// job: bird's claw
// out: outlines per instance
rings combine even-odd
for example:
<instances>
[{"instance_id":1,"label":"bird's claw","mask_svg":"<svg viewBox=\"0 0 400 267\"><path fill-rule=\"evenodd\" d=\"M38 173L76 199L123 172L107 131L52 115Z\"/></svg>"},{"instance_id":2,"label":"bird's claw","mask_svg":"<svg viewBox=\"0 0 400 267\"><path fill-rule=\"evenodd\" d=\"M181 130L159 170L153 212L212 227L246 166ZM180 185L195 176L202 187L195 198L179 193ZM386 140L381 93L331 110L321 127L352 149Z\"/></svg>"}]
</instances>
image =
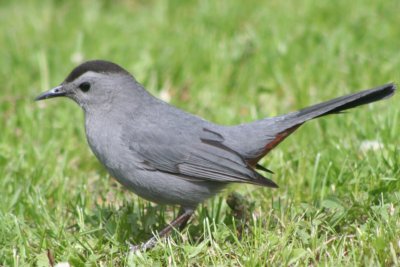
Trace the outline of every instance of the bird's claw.
<instances>
[{"instance_id":1,"label":"bird's claw","mask_svg":"<svg viewBox=\"0 0 400 267\"><path fill-rule=\"evenodd\" d=\"M145 242L141 243L142 244L134 245L130 244L129 246L130 250L132 253L139 252L144 252L152 248L156 245L157 241L157 239L153 237L151 238Z\"/></svg>"}]
</instances>

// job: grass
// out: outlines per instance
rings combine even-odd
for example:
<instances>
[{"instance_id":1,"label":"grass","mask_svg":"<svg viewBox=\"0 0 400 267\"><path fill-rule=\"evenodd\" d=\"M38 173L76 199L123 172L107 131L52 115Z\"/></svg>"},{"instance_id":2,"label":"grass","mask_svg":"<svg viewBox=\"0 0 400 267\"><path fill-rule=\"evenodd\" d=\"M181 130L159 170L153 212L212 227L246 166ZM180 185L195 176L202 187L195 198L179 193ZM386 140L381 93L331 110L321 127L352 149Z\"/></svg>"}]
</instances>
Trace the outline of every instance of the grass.
<instances>
[{"instance_id":1,"label":"grass","mask_svg":"<svg viewBox=\"0 0 400 267\"><path fill-rule=\"evenodd\" d=\"M145 253L130 254L128 243L139 243L166 224L178 211L173 207L158 207L138 198L113 181L91 153L85 140L82 112L73 102L59 99L40 103L31 101L38 93L60 83L74 66L84 59L102 58L116 62L125 67L155 95L170 95L172 104L220 124L236 124L288 112L326 99L400 79L399 1L268 1L185 1L31 1L0 1L0 77L1 83L0 110L0 266L48 266L50 257L56 262L69 262L72 266L173 265L205 266L212 265L240 266L307 265L336 266L400 266L400 196L399 97L353 110L346 115L330 116L307 123L263 160L263 164L276 172L272 178L281 186L277 191L251 186L234 186L199 207L190 227L159 243L155 249ZM245 198L242 217L230 210L225 200L234 190ZM371 139L384 145L379 150L361 150L362 143Z\"/></svg>"}]
</instances>

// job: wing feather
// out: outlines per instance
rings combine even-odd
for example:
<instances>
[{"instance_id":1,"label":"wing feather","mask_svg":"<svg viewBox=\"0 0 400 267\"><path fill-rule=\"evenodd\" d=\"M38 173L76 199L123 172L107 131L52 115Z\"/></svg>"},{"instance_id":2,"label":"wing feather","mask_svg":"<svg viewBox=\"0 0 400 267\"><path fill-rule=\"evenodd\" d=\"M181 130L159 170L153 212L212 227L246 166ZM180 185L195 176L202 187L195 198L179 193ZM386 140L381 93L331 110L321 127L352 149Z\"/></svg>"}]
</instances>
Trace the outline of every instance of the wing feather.
<instances>
[{"instance_id":1,"label":"wing feather","mask_svg":"<svg viewBox=\"0 0 400 267\"><path fill-rule=\"evenodd\" d=\"M223 144L223 136L208 129L203 128L203 131L199 139L191 140L180 140L177 142L160 138L151 138L154 140L161 140L158 143L141 141L142 142L129 145L129 149L135 152L141 159L143 163L150 169L170 173L183 178L198 181L229 182L250 183L273 187L278 187L275 183L256 172L245 160L240 154Z\"/></svg>"}]
</instances>

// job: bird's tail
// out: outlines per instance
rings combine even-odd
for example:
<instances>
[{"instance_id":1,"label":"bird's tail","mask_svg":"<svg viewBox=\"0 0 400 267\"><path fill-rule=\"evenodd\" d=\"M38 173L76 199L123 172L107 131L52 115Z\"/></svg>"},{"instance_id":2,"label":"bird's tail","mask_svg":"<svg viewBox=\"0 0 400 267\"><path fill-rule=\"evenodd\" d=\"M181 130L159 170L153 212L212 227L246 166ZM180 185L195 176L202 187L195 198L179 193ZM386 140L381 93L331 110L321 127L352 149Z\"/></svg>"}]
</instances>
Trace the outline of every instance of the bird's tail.
<instances>
[{"instance_id":1,"label":"bird's tail","mask_svg":"<svg viewBox=\"0 0 400 267\"><path fill-rule=\"evenodd\" d=\"M238 140L243 140L246 146L239 149L251 165L255 166L257 162L282 141L304 123L309 120L327 115L340 113L345 110L387 98L394 94L396 87L392 82L375 88L362 91L352 94L340 97L305 108L298 111L272 118L268 118L243 126L249 130L242 129L247 135ZM248 141L249 132L261 136L265 138L258 138L253 142Z\"/></svg>"},{"instance_id":2,"label":"bird's tail","mask_svg":"<svg viewBox=\"0 0 400 267\"><path fill-rule=\"evenodd\" d=\"M319 117L331 114L341 113L343 111L362 105L370 103L391 97L395 93L396 87L393 83L389 83L375 88L362 91L352 94L340 97L321 103L302 109L296 112L285 115L287 120L292 120L295 125L303 123L308 120Z\"/></svg>"}]
</instances>

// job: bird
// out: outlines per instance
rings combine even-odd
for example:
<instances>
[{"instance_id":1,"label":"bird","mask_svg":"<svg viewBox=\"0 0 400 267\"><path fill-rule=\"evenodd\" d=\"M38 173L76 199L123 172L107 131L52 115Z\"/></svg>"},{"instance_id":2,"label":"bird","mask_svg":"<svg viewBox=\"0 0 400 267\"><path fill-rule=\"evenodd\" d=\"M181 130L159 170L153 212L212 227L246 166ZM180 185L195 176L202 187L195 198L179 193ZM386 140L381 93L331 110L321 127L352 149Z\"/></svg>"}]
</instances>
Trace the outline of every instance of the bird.
<instances>
[{"instance_id":1,"label":"bird","mask_svg":"<svg viewBox=\"0 0 400 267\"><path fill-rule=\"evenodd\" d=\"M161 237L166 237L174 229L183 229L200 203L215 195L231 183L243 183L272 188L278 188L277 184L263 174L273 172L258 163L261 159L298 128L309 120L331 114L337 114L349 109L390 97L394 94L396 87L392 82L370 89L340 97L293 112L237 125L219 125L182 110L163 101L150 94L127 70L117 64L104 60L89 60L75 67L60 85L37 96L36 101L57 97L65 97L73 100L83 109L87 142L96 157L116 180L131 191L144 199L160 204L180 206L180 210L177 217L157 234ZM134 250L149 250L157 244L157 237L153 236L146 241L131 248Z\"/></svg>"}]
</instances>

